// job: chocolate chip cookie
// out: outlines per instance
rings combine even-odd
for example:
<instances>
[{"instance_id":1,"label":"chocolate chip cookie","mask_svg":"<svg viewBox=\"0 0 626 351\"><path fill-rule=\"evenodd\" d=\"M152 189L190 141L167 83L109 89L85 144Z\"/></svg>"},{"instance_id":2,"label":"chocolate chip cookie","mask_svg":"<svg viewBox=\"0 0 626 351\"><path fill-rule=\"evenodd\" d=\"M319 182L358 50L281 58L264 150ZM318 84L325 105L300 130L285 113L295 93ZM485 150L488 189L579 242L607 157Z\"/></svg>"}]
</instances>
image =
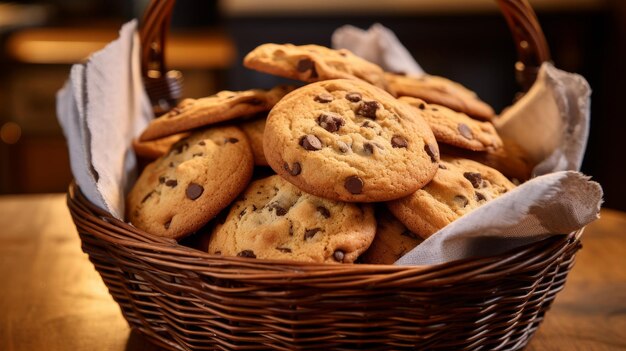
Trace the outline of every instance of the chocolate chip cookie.
<instances>
[{"instance_id":1,"label":"chocolate chip cookie","mask_svg":"<svg viewBox=\"0 0 626 351\"><path fill-rule=\"evenodd\" d=\"M189 131L168 136L158 139L147 141L140 141L137 139L133 139L132 145L136 155L144 158L150 160L154 160L166 154L169 150L173 144L184 138L190 135Z\"/></svg>"},{"instance_id":2,"label":"chocolate chip cookie","mask_svg":"<svg viewBox=\"0 0 626 351\"><path fill-rule=\"evenodd\" d=\"M244 133L245 133L249 140L254 157L254 161L255 165L260 166L268 166L268 164L264 154L263 147L263 137L266 121L267 114L263 114L252 119L248 121L241 123L240 127Z\"/></svg>"},{"instance_id":3,"label":"chocolate chip cookie","mask_svg":"<svg viewBox=\"0 0 626 351\"><path fill-rule=\"evenodd\" d=\"M418 245L424 240L408 229L386 209L382 208L376 208L376 216L377 226L375 238L368 250L360 257L359 261L363 263L376 264L392 264Z\"/></svg>"},{"instance_id":4,"label":"chocolate chip cookie","mask_svg":"<svg viewBox=\"0 0 626 351\"><path fill-rule=\"evenodd\" d=\"M383 71L379 66L363 59L345 49L335 50L316 45L305 45L297 46L290 44L270 44L259 45L244 58L244 66L259 71L275 75L307 82L314 82L324 80L344 78L345 79L360 79L382 88L386 86Z\"/></svg>"},{"instance_id":5,"label":"chocolate chip cookie","mask_svg":"<svg viewBox=\"0 0 626 351\"><path fill-rule=\"evenodd\" d=\"M155 139L181 132L240 117L252 115L264 111L268 111L286 94L294 88L286 86L278 86L269 90L255 89L243 91L221 91L212 96L198 99L185 99L166 114L152 121L138 139L144 141Z\"/></svg>"},{"instance_id":6,"label":"chocolate chip cookie","mask_svg":"<svg viewBox=\"0 0 626 351\"><path fill-rule=\"evenodd\" d=\"M270 112L264 133L264 151L269 164L277 173L306 192L330 199L354 202L372 202L396 199L413 193L431 180L437 170L439 149L431 130L423 119L409 106L400 102L382 90L362 81L344 79L324 81L310 84L294 91L281 100Z\"/></svg>"},{"instance_id":7,"label":"chocolate chip cookie","mask_svg":"<svg viewBox=\"0 0 626 351\"><path fill-rule=\"evenodd\" d=\"M454 111L444 106L433 104L428 104L423 100L411 97L401 97L397 99L416 108L431 128L435 137L438 142L470 150L477 151L494 150L502 147L502 141L494 127L490 122L474 120L464 113Z\"/></svg>"},{"instance_id":8,"label":"chocolate chip cookie","mask_svg":"<svg viewBox=\"0 0 626 351\"><path fill-rule=\"evenodd\" d=\"M426 75L418 77L401 75L392 73L385 73L385 76L389 91L396 96L408 96L420 98L429 103L437 104L445 106L459 112L463 112L472 117L484 120L491 120L495 115L493 109L487 104L478 98L474 92L457 83L445 78L431 75Z\"/></svg>"},{"instance_id":9,"label":"chocolate chip cookie","mask_svg":"<svg viewBox=\"0 0 626 351\"><path fill-rule=\"evenodd\" d=\"M323 199L302 191L278 176L274 175L251 183L240 199L234 203L224 223L216 225L209 242L208 253L264 259L292 260L312 262L341 263L351 263L368 248L374 238L376 224L372 208L366 204L353 204Z\"/></svg>"},{"instance_id":10,"label":"chocolate chip cookie","mask_svg":"<svg viewBox=\"0 0 626 351\"><path fill-rule=\"evenodd\" d=\"M198 131L174 144L168 153L147 166L142 173L127 197L126 218L135 226L155 235L173 238L180 238L199 229L224 208L245 188L251 177L253 168L253 158L246 136L239 128L232 126L225 126Z\"/></svg>"},{"instance_id":11,"label":"chocolate chip cookie","mask_svg":"<svg viewBox=\"0 0 626 351\"><path fill-rule=\"evenodd\" d=\"M386 203L393 214L413 232L426 239L448 224L485 203L500 196L516 186L499 172L489 167L473 161L465 159L443 157L440 163L440 168L431 182L410 196Z\"/></svg>"}]
</instances>

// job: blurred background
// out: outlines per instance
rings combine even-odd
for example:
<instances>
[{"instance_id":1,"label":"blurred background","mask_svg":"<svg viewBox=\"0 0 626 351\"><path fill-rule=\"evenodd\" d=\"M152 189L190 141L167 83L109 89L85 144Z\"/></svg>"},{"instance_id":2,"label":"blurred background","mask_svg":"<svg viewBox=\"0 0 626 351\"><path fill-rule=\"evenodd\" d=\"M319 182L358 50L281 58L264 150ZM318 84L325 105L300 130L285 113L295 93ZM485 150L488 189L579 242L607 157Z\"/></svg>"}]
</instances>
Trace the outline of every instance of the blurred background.
<instances>
[{"instance_id":1,"label":"blurred background","mask_svg":"<svg viewBox=\"0 0 626 351\"><path fill-rule=\"evenodd\" d=\"M257 45L266 42L330 45L330 37L334 29L346 23L365 28L378 21L393 30L427 72L448 77L470 87L498 111L510 104L516 91L513 69L516 56L509 30L494 1L488 0L326 0L306 1L278 0L177 0L166 54L168 66L182 71L185 79L184 97L205 97L221 89L242 89L273 86L274 78L244 69L241 64L243 56ZM131 18L140 18L148 0L43 0L39 1L0 2L0 194L19 193L64 192L71 178L65 141L55 115L55 94L67 78L70 66L115 38L120 25ZM584 75L593 89L591 134L582 171L601 183L605 190L605 206L626 210L626 156L626 116L623 105L626 91L626 0L531 0L547 37L555 64L559 68Z\"/></svg>"}]
</instances>

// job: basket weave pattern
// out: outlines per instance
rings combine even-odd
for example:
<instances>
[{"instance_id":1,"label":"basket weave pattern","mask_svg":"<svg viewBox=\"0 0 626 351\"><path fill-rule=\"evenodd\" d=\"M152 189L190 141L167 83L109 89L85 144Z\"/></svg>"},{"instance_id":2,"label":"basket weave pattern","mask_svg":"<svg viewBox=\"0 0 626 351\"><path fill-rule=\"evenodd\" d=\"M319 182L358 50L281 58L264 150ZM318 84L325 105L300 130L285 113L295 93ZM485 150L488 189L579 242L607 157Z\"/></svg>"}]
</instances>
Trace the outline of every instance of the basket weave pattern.
<instances>
[{"instance_id":1,"label":"basket weave pattern","mask_svg":"<svg viewBox=\"0 0 626 351\"><path fill-rule=\"evenodd\" d=\"M216 256L178 245L174 241L150 236L95 209L72 184L68 197L68 204L86 252L132 327L139 330L157 344L171 350L264 350L330 349L335 350L371 349L468 350L515 350L523 348L538 326L557 293L563 286L580 244L574 235L554 237L499 256L466 260L428 267L409 267L374 265L332 265L258 260L247 258Z\"/></svg>"},{"instance_id":2,"label":"basket weave pattern","mask_svg":"<svg viewBox=\"0 0 626 351\"><path fill-rule=\"evenodd\" d=\"M82 242L82 248L98 271L129 324L156 344L170 350L355 350L517 350L523 348L538 327L557 292L562 289L576 252L581 246L576 234L557 236L493 257L467 259L434 266L418 267L349 264L337 265L260 260L250 258L217 256L179 245L173 240L153 236L113 218L87 201L75 184L71 184L66 201ZM183 80L169 77L164 60L165 43L174 0L153 0L148 7L141 31L142 47L141 55L144 84L155 107L175 103ZM516 75L524 91L533 83L540 63L550 59L546 42L535 15L526 0L496 0L512 32L519 58Z\"/></svg>"}]
</instances>

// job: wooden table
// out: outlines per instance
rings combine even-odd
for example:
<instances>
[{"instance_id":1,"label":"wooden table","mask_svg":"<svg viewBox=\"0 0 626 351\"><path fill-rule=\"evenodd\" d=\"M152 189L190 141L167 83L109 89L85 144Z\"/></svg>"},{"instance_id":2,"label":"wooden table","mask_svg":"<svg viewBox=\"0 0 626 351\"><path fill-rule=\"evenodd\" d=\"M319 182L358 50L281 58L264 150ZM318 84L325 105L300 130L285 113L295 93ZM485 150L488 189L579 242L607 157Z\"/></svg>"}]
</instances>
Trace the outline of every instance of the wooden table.
<instances>
[{"instance_id":1,"label":"wooden table","mask_svg":"<svg viewBox=\"0 0 626 351\"><path fill-rule=\"evenodd\" d=\"M104 350L117 351L158 350L138 334L131 333L118 308L108 293L99 276L80 248L80 242L66 207L63 193L50 195L10 196L0 197L0 275L3 279L0 288L0 350L8 351L21 350ZM532 351L571 350L626 350L626 234L626 213L603 209L602 219L588 226L583 238L583 250L577 255L577 262L562 293L558 297L546 319L527 349Z\"/></svg>"}]
</instances>

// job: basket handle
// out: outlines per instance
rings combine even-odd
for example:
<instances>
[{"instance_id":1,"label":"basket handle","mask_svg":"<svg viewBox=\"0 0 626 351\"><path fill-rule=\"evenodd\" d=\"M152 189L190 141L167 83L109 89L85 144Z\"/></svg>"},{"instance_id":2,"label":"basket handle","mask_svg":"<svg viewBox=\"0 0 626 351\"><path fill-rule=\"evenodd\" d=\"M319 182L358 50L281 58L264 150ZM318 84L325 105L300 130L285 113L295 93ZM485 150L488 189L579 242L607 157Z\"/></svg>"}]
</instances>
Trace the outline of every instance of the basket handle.
<instances>
[{"instance_id":1,"label":"basket handle","mask_svg":"<svg viewBox=\"0 0 626 351\"><path fill-rule=\"evenodd\" d=\"M165 57L166 41L175 0L151 0L143 18L140 31L141 49L141 66L145 86L156 114L170 110L175 105L182 94L182 74L177 71L168 71L166 66ZM524 92L530 88L536 79L539 68L543 62L550 60L550 55L545 37L535 14L527 0L495 0L499 6L512 33L518 54L518 60L515 64L516 80Z\"/></svg>"},{"instance_id":2,"label":"basket handle","mask_svg":"<svg viewBox=\"0 0 626 351\"><path fill-rule=\"evenodd\" d=\"M515 71L516 79L523 92L527 92L536 79L540 67L542 63L551 60L549 50L546 39L535 13L527 0L496 0L508 25L513 37L518 55L518 60L515 64Z\"/></svg>"},{"instance_id":3,"label":"basket handle","mask_svg":"<svg viewBox=\"0 0 626 351\"><path fill-rule=\"evenodd\" d=\"M176 70L168 71L166 65L165 59L166 41L169 30L175 0L151 0L143 17L139 34L141 43L141 69L145 87L152 104L156 116L168 111L175 106L182 95L182 74Z\"/></svg>"}]
</instances>

